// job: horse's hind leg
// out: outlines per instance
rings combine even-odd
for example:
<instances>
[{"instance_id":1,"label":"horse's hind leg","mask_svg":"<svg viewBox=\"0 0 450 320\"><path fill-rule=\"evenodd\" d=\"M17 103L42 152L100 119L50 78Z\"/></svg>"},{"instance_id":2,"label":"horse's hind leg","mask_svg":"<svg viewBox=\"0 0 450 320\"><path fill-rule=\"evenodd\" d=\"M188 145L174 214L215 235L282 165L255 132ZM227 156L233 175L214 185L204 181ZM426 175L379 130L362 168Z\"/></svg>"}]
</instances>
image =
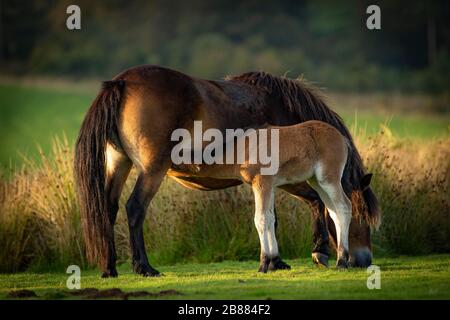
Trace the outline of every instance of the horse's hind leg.
<instances>
[{"instance_id":1,"label":"horse's hind leg","mask_svg":"<svg viewBox=\"0 0 450 320\"><path fill-rule=\"evenodd\" d=\"M132 164L129 158L121 151L109 144L108 143L106 151L106 157L107 161L106 166L107 171L106 178L106 194L108 215L110 222L112 236L108 245L108 256L107 267L102 276L105 277L117 277L116 264L116 254L114 238L114 225L116 220L119 207L119 199L124 185L129 173Z\"/></svg>"},{"instance_id":2,"label":"horse's hind leg","mask_svg":"<svg viewBox=\"0 0 450 320\"><path fill-rule=\"evenodd\" d=\"M323 180L319 178L317 182L311 184L318 193L325 205L335 225L337 238L337 267L348 268L349 247L348 244L348 236L351 219L351 203L345 194L340 182L340 179L335 179L336 181L332 182Z\"/></svg>"},{"instance_id":3,"label":"horse's hind leg","mask_svg":"<svg viewBox=\"0 0 450 320\"><path fill-rule=\"evenodd\" d=\"M337 257L337 266L339 267L348 268L349 251L348 238L350 222L351 222L351 203L345 194L340 182L338 183L321 185L333 203L328 205L327 206L330 216L334 222L336 230L338 248Z\"/></svg>"},{"instance_id":4,"label":"horse's hind leg","mask_svg":"<svg viewBox=\"0 0 450 320\"><path fill-rule=\"evenodd\" d=\"M126 205L128 220L130 235L130 242L132 253L132 264L134 272L135 272L144 276L158 276L159 272L150 265L147 256L144 242L143 229L143 225L147 208L158 189L164 177L166 170L163 170L160 165L158 168L154 167L140 173L133 191Z\"/></svg>"}]
</instances>

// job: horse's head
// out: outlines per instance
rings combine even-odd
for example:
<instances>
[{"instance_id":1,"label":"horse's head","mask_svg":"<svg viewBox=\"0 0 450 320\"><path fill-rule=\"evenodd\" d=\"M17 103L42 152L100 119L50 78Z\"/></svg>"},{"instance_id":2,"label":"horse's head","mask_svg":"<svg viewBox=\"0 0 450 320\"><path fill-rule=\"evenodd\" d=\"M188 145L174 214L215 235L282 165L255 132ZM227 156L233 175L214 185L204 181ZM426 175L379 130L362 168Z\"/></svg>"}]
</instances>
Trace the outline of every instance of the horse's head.
<instances>
[{"instance_id":1,"label":"horse's head","mask_svg":"<svg viewBox=\"0 0 450 320\"><path fill-rule=\"evenodd\" d=\"M352 219L349 232L349 253L350 257L349 262L351 266L358 267L366 267L372 264L372 259L371 232L371 227L379 228L380 220L380 210L377 199L370 187L370 185L372 174L367 174L360 180L360 189L352 191Z\"/></svg>"}]
</instances>

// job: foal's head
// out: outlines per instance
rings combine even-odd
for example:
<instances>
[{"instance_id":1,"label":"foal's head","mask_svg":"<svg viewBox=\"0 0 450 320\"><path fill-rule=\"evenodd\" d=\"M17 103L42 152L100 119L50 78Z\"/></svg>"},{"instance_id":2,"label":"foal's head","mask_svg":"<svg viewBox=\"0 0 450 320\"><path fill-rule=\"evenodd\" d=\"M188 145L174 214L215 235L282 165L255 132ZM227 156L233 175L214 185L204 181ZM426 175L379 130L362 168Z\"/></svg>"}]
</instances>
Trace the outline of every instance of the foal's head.
<instances>
[{"instance_id":1,"label":"foal's head","mask_svg":"<svg viewBox=\"0 0 450 320\"><path fill-rule=\"evenodd\" d=\"M380 223L380 210L377 199L370 186L372 174L367 174L360 180L359 188L353 191L351 196L352 206L352 219L349 232L350 265L357 267L368 267L372 262L371 231L371 227L378 228Z\"/></svg>"}]
</instances>

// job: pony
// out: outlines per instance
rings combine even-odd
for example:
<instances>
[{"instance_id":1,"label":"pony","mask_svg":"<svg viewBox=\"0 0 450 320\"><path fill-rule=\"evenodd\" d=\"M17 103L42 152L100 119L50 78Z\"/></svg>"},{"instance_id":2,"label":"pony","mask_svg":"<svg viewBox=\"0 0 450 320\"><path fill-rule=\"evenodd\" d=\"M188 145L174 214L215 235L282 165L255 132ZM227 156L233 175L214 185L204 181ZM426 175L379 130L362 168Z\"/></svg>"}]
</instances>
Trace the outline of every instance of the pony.
<instances>
[{"instance_id":1,"label":"pony","mask_svg":"<svg viewBox=\"0 0 450 320\"><path fill-rule=\"evenodd\" d=\"M87 256L89 263L97 263L102 270L102 277L117 277L114 237L114 225L118 210L118 201L131 168L135 166L138 172L138 178L126 206L129 230L133 272L146 276L156 276L160 273L150 265L145 247L142 228L147 208L166 174L188 188L204 190L214 190L240 185L242 180L234 178L199 176L177 168L171 161L171 151L175 144L171 139L172 132L180 127L192 132L195 119L202 121L204 129L215 128L223 132L229 128L261 127L265 124L287 126L311 120L320 120L336 128L347 140L351 152L347 162L349 184L352 190L347 190L352 203L353 213L349 229L349 264L353 266L368 266L371 262L370 227L379 225L380 213L377 198L368 184L370 180L366 174L361 159L348 130L340 117L327 106L317 91L302 81L273 76L262 72L253 72L216 81L195 78L180 72L159 66L146 65L131 68L104 82L101 89L84 118L75 147L74 168ZM313 210L314 235L313 262L327 266L329 253L328 246L330 237L339 250L338 229L318 192L307 182L284 185L280 187L292 195L308 202ZM278 257L271 257L270 270L282 269L290 267Z\"/></svg>"},{"instance_id":2,"label":"pony","mask_svg":"<svg viewBox=\"0 0 450 320\"><path fill-rule=\"evenodd\" d=\"M330 125L319 121L308 121L296 125L280 127L272 126L263 127L256 130L234 135L226 141L224 149L214 155L216 162L197 164L191 162L175 167L179 170L198 177L210 177L220 179L238 179L251 186L255 201L255 215L254 220L259 236L261 248L260 271L265 273L276 266L280 269L289 268L280 260L275 230L274 188L289 185L294 185L306 182L316 191L323 202L336 228L337 244L337 267L345 269L348 265L348 233L352 215L352 205L349 198L353 188L349 181L350 168L347 164L352 151L349 142L337 129ZM273 168L272 164L267 168L269 163L263 164L258 155L267 154L267 140L273 142L270 147L270 153L273 157L276 152L276 170L264 170ZM358 191L363 192L370 182L365 182ZM373 175L369 174L364 177L366 181L370 180ZM251 137L254 144L250 143ZM235 145L234 138L238 141ZM249 143L245 144L248 139Z\"/></svg>"}]
</instances>

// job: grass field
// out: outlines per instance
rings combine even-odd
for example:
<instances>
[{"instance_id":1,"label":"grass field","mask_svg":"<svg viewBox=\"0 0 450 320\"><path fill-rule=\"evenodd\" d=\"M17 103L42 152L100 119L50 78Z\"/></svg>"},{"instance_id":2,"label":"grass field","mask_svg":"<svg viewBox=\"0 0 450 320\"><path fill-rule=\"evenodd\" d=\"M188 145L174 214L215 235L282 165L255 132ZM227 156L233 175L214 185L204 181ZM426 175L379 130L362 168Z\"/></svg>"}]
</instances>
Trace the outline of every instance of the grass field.
<instances>
[{"instance_id":1,"label":"grass field","mask_svg":"<svg viewBox=\"0 0 450 320\"><path fill-rule=\"evenodd\" d=\"M92 270L81 273L81 289L92 288L103 289L119 288L125 292L144 291L156 293L166 290L166 294L139 298L146 299L313 299L450 299L450 255L434 255L433 256L405 257L377 259L373 262L381 268L381 288L370 290L366 286L368 274L365 269L350 269L346 271L340 271L334 268L322 269L315 267L309 259L288 260L292 267L291 271L281 271L265 274L256 272L258 263L254 261L246 262L228 262L205 264L187 264L158 267L164 275L158 278L143 278L131 273L129 264L122 265L119 269L119 277L115 279L101 279L97 271ZM66 287L67 274L63 270L59 272L43 273L0 274L0 298L8 298L11 291L25 289L34 291L37 295L36 299L78 299L87 297L71 295ZM108 296L108 298L122 298L119 296Z\"/></svg>"}]
</instances>

